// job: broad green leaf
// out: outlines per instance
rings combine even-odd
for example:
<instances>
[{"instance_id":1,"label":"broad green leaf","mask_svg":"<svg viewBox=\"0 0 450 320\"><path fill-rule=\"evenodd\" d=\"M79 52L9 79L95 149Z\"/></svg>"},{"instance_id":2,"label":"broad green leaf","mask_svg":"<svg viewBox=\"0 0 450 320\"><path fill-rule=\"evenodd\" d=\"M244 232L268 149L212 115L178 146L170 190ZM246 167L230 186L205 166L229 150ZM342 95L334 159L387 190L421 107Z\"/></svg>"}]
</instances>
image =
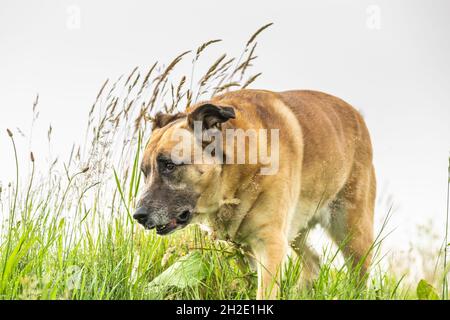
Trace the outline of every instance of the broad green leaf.
<instances>
[{"instance_id":1,"label":"broad green leaf","mask_svg":"<svg viewBox=\"0 0 450 320\"><path fill-rule=\"evenodd\" d=\"M193 287L199 285L208 275L209 269L202 257L202 254L198 251L197 251L181 258L162 273L150 282L148 288L150 292L163 291L163 289L170 287L176 287L180 289L184 289L188 287Z\"/></svg>"},{"instance_id":2,"label":"broad green leaf","mask_svg":"<svg viewBox=\"0 0 450 320\"><path fill-rule=\"evenodd\" d=\"M416 292L417 292L417 296L419 300L439 300L439 297L434 287L425 280L422 279L418 284Z\"/></svg>"}]
</instances>

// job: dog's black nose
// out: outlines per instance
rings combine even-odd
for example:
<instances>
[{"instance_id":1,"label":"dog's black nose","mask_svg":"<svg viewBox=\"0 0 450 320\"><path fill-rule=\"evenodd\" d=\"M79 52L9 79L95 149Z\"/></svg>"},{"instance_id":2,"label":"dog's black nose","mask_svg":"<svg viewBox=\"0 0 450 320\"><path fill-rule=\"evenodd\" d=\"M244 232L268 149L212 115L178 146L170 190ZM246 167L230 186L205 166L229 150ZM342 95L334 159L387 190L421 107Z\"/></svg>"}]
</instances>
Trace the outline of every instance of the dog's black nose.
<instances>
[{"instance_id":1,"label":"dog's black nose","mask_svg":"<svg viewBox=\"0 0 450 320\"><path fill-rule=\"evenodd\" d=\"M146 222L148 214L147 209L143 207L139 207L134 214L133 217L136 220L140 223L143 224Z\"/></svg>"}]
</instances>

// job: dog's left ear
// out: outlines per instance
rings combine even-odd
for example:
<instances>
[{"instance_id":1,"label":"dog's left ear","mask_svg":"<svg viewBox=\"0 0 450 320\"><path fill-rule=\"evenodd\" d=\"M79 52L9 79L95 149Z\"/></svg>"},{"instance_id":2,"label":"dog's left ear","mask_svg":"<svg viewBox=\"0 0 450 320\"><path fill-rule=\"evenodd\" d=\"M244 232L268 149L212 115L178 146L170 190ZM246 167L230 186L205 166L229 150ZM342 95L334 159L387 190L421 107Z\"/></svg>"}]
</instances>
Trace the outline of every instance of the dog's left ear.
<instances>
[{"instance_id":1,"label":"dog's left ear","mask_svg":"<svg viewBox=\"0 0 450 320\"><path fill-rule=\"evenodd\" d=\"M202 129L205 130L210 129L214 127L219 127L221 123L227 122L230 119L235 119L235 112L232 107L224 106L217 106L213 104L208 103L198 107L191 112L188 116L188 123L190 128L193 129L194 127L194 122L198 121L202 123Z\"/></svg>"}]
</instances>

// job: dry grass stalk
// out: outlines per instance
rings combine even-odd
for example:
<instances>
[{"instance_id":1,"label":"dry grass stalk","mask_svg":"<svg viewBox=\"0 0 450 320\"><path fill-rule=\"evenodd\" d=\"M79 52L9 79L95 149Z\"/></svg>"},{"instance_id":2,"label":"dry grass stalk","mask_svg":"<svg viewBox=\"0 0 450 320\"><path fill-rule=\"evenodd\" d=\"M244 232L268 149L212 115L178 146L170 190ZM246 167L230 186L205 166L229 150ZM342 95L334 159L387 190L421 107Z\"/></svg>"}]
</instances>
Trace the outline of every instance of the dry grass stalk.
<instances>
[{"instance_id":1,"label":"dry grass stalk","mask_svg":"<svg viewBox=\"0 0 450 320\"><path fill-rule=\"evenodd\" d=\"M262 73L259 73L249 78L246 83L242 86L242 89L245 89L246 88L258 78Z\"/></svg>"},{"instance_id":2,"label":"dry grass stalk","mask_svg":"<svg viewBox=\"0 0 450 320\"><path fill-rule=\"evenodd\" d=\"M257 30L250 38L246 45L247 47L256 39L259 34L272 25L274 24L272 23L268 23Z\"/></svg>"},{"instance_id":3,"label":"dry grass stalk","mask_svg":"<svg viewBox=\"0 0 450 320\"><path fill-rule=\"evenodd\" d=\"M138 69L137 65L132 71L128 77L124 85L126 87L128 84L130 80Z\"/></svg>"},{"instance_id":4,"label":"dry grass stalk","mask_svg":"<svg viewBox=\"0 0 450 320\"><path fill-rule=\"evenodd\" d=\"M204 43L199 47L198 48L196 52L195 60L196 62L199 58L201 54L206 48L215 43L221 42L223 40L219 39L214 39L216 40L211 40Z\"/></svg>"}]
</instances>

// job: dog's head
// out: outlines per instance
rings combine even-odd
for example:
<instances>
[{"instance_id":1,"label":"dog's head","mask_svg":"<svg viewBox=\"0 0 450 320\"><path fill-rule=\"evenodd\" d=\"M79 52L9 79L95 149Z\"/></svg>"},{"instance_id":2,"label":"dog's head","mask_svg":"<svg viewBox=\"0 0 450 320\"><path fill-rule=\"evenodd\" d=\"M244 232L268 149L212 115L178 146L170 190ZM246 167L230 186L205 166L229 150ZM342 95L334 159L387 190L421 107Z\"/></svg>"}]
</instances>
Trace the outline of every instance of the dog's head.
<instances>
[{"instance_id":1,"label":"dog's head","mask_svg":"<svg viewBox=\"0 0 450 320\"><path fill-rule=\"evenodd\" d=\"M197 204L201 195L213 185L219 183L216 179L220 178L221 165L211 161L196 161L195 147L203 148L202 142L195 133L197 126L201 125L201 136L210 131L220 132L221 124L235 117L234 109L230 107L225 107L207 103L195 107L191 112L174 114L173 115L158 113L155 118L152 135L146 147L141 166L145 181L145 189L138 203L138 209L134 215L135 219L147 229L156 228L158 235L165 235L184 227L194 220L197 213ZM187 145L190 147L181 150L179 148Z\"/></svg>"}]
</instances>

